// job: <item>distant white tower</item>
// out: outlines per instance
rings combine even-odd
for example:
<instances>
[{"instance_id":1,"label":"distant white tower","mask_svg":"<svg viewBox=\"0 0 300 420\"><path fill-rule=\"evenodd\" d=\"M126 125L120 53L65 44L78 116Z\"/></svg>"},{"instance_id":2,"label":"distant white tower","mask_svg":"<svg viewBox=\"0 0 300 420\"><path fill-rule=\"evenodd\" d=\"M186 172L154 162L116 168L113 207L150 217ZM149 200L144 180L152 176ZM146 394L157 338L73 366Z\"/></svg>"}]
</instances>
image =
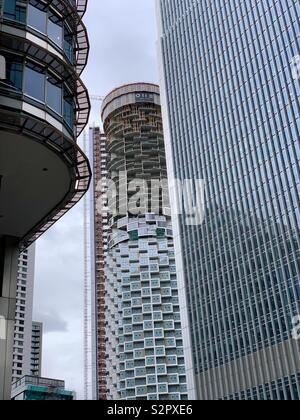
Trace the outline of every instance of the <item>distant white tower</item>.
<instances>
[{"instance_id":1,"label":"distant white tower","mask_svg":"<svg viewBox=\"0 0 300 420\"><path fill-rule=\"evenodd\" d=\"M31 371L31 341L32 323L33 301L33 291L35 267L35 245L33 245L28 249L20 254L18 268L18 279L17 288L14 336L13 359L12 384L25 375L29 375Z\"/></svg>"}]
</instances>

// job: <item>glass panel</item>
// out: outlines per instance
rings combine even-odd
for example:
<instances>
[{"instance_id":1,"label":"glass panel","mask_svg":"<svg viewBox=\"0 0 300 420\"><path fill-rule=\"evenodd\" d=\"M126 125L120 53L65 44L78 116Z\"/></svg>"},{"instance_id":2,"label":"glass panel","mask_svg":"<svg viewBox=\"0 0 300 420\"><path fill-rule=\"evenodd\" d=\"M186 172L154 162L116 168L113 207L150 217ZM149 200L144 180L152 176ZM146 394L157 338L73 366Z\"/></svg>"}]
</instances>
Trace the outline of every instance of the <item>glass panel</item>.
<instances>
[{"instance_id":1,"label":"glass panel","mask_svg":"<svg viewBox=\"0 0 300 420\"><path fill-rule=\"evenodd\" d=\"M47 94L46 105L51 108L59 114L61 115L62 111L62 89L61 84L57 82L54 78L48 76L46 84L47 90Z\"/></svg>"},{"instance_id":2,"label":"glass panel","mask_svg":"<svg viewBox=\"0 0 300 420\"><path fill-rule=\"evenodd\" d=\"M4 5L4 16L15 20L16 1L17 0L5 0Z\"/></svg>"},{"instance_id":3,"label":"glass panel","mask_svg":"<svg viewBox=\"0 0 300 420\"><path fill-rule=\"evenodd\" d=\"M62 23L58 21L60 20L54 15L49 16L48 25L48 37L56 44L61 48L62 48L63 44L63 32Z\"/></svg>"},{"instance_id":4,"label":"glass panel","mask_svg":"<svg viewBox=\"0 0 300 420\"><path fill-rule=\"evenodd\" d=\"M6 82L10 85L14 87L19 90L22 90L23 64L20 62L13 61L9 59L6 59Z\"/></svg>"},{"instance_id":5,"label":"glass panel","mask_svg":"<svg viewBox=\"0 0 300 420\"><path fill-rule=\"evenodd\" d=\"M76 2L76 0L69 0L69 1L73 7L77 7Z\"/></svg>"},{"instance_id":6,"label":"glass panel","mask_svg":"<svg viewBox=\"0 0 300 420\"><path fill-rule=\"evenodd\" d=\"M63 117L65 121L69 126L71 128L73 128L74 120L74 103L72 95L65 89L64 94L64 110Z\"/></svg>"},{"instance_id":7,"label":"glass panel","mask_svg":"<svg viewBox=\"0 0 300 420\"><path fill-rule=\"evenodd\" d=\"M28 15L27 22L28 20L28 25L42 33L46 34L47 22L47 13L40 8L38 8L38 5L34 6L30 3L28 6Z\"/></svg>"},{"instance_id":8,"label":"glass panel","mask_svg":"<svg viewBox=\"0 0 300 420\"><path fill-rule=\"evenodd\" d=\"M26 4L24 0L18 0L20 1L12 0L5 0L4 5L4 16L5 18L17 21L21 23L25 23L26 19Z\"/></svg>"},{"instance_id":9,"label":"glass panel","mask_svg":"<svg viewBox=\"0 0 300 420\"><path fill-rule=\"evenodd\" d=\"M73 37L67 29L65 27L64 40L64 52L71 62L73 62Z\"/></svg>"},{"instance_id":10,"label":"glass panel","mask_svg":"<svg viewBox=\"0 0 300 420\"><path fill-rule=\"evenodd\" d=\"M45 75L43 72L43 70L36 66L30 65L25 66L24 87L24 92L25 94L34 98L42 102L45 102Z\"/></svg>"}]
</instances>

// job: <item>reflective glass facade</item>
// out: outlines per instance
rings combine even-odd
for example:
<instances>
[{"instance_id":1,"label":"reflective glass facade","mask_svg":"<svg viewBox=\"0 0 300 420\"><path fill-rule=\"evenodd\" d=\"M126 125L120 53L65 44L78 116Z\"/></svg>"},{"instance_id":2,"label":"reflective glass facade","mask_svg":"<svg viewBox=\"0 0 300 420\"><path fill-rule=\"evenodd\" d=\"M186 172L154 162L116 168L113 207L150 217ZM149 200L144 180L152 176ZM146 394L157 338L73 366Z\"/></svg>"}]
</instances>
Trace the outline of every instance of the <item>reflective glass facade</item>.
<instances>
[{"instance_id":1,"label":"reflective glass facade","mask_svg":"<svg viewBox=\"0 0 300 420\"><path fill-rule=\"evenodd\" d=\"M90 170L88 162L77 145L76 140L88 122L90 106L87 90L80 76L87 63L89 44L86 28L82 19L87 6L87 0L75 1L43 0L1 0L0 5L0 58L2 65L0 85L0 130L3 134L7 130L25 132L66 159L66 164L70 167L72 182L68 182L70 189L69 193L65 192L59 197L60 207L67 211L66 204L73 202L71 207L81 198L88 186L90 178ZM13 236L27 235L21 239L27 245L34 240L28 225L22 233ZM44 228L42 216L37 216L35 230L40 232ZM53 203L47 210L56 208ZM50 212L47 216L47 222L51 219ZM3 176L4 167L0 174ZM47 229L51 226L47 223Z\"/></svg>"},{"instance_id":2,"label":"reflective glass facade","mask_svg":"<svg viewBox=\"0 0 300 420\"><path fill-rule=\"evenodd\" d=\"M24 311L26 297L23 282L20 291L17 271L19 250L24 251L79 201L89 188L91 173L88 159L77 144L77 139L88 122L90 107L88 92L80 77L87 62L89 47L87 32L82 19L87 8L87 0L0 0L0 190L0 331L0 399L10 399L12 372L15 379L28 371L28 362L22 356L23 347L28 347L23 331L26 321ZM15 311L19 316L14 335ZM23 264L25 269L27 261L23 258Z\"/></svg>"},{"instance_id":3,"label":"reflective glass facade","mask_svg":"<svg viewBox=\"0 0 300 420\"><path fill-rule=\"evenodd\" d=\"M49 40L53 42L55 46L61 49L67 56L69 60L73 63L75 62L74 50L75 44L75 40L74 31L69 19L62 19L62 16L51 7L50 6L49 2L44 3L36 0L4 0L3 15L5 19L15 21L25 26L34 33L36 31L39 37L43 35Z\"/></svg>"},{"instance_id":4,"label":"reflective glass facade","mask_svg":"<svg viewBox=\"0 0 300 420\"><path fill-rule=\"evenodd\" d=\"M75 121L74 117L76 108L76 102L74 96L74 92L77 88L76 84L73 79L66 76L62 78L60 73L53 71L45 66L43 61L39 60L39 64L9 54L4 55L7 65L7 75L6 79L7 87L13 88L17 92L23 91L28 98L35 100L47 107L47 109L55 117L60 117L65 124L67 129L73 131ZM20 1L8 0L4 0L3 9L3 14L4 22L8 24L16 23L19 27L24 29L33 35L46 41L54 47L70 64L75 65L76 61L75 51L77 46L76 36L77 24L70 11L68 18L64 18L49 2L45 3L34 0L26 0Z\"/></svg>"},{"instance_id":5,"label":"reflective glass facade","mask_svg":"<svg viewBox=\"0 0 300 420\"><path fill-rule=\"evenodd\" d=\"M299 53L299 29L300 4L291 0L269 1L261 0L229 1L159 0L158 4L161 39L161 62L165 99L165 125L167 132L167 156L172 162L173 176L179 179L205 179L205 198L206 215L204 223L197 227L186 226L183 218L179 218L177 247L185 290L187 297L195 387L199 399L287 399L300 399L300 342L292 339L293 317L300 314L300 221L299 206L300 174L299 170L300 150L299 142L300 120L300 84L293 73L292 61Z\"/></svg>"},{"instance_id":6,"label":"reflective glass facade","mask_svg":"<svg viewBox=\"0 0 300 420\"><path fill-rule=\"evenodd\" d=\"M73 401L75 398L75 393L71 391L65 390L65 382L60 380L43 378L34 376L30 376L28 375L13 384L12 391L12 400L19 401L29 401L31 400L36 401L40 400L49 401L53 400L64 401Z\"/></svg>"}]
</instances>

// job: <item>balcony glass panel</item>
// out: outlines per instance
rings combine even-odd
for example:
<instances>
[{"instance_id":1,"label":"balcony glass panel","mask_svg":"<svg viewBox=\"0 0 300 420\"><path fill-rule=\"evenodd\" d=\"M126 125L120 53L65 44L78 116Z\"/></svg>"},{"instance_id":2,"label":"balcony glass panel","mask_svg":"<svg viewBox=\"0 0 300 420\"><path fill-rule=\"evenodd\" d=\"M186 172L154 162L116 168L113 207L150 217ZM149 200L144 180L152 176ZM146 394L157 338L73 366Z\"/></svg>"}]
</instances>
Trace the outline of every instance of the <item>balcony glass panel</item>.
<instances>
[{"instance_id":1,"label":"balcony glass panel","mask_svg":"<svg viewBox=\"0 0 300 420\"><path fill-rule=\"evenodd\" d=\"M50 15L49 19L48 20L48 37L57 45L61 48L63 48L63 29L62 24L59 20L55 15Z\"/></svg>"},{"instance_id":2,"label":"balcony glass panel","mask_svg":"<svg viewBox=\"0 0 300 420\"><path fill-rule=\"evenodd\" d=\"M17 89L18 90L22 90L23 70L23 65L21 62L17 62L15 59L11 60L12 59L6 59L6 76L5 85L8 87L12 87Z\"/></svg>"},{"instance_id":3,"label":"balcony glass panel","mask_svg":"<svg viewBox=\"0 0 300 420\"><path fill-rule=\"evenodd\" d=\"M13 20L21 23L25 23L26 21L26 4L24 1L16 0L5 0L4 3L4 17L7 19Z\"/></svg>"},{"instance_id":4,"label":"balcony glass panel","mask_svg":"<svg viewBox=\"0 0 300 420\"><path fill-rule=\"evenodd\" d=\"M38 31L44 34L46 34L47 28L47 12L37 5L35 7L33 4L29 4L28 7L27 18L27 22L29 26Z\"/></svg>"},{"instance_id":5,"label":"balcony glass panel","mask_svg":"<svg viewBox=\"0 0 300 420\"><path fill-rule=\"evenodd\" d=\"M47 92L47 98L46 102L48 107L49 107L59 114L61 115L62 113L62 88L60 83L59 83L54 79L48 76L46 84Z\"/></svg>"},{"instance_id":6,"label":"balcony glass panel","mask_svg":"<svg viewBox=\"0 0 300 420\"><path fill-rule=\"evenodd\" d=\"M27 65L25 68L24 83L24 90L25 94L41 102L45 102L45 75L43 72L43 70L36 66Z\"/></svg>"}]
</instances>

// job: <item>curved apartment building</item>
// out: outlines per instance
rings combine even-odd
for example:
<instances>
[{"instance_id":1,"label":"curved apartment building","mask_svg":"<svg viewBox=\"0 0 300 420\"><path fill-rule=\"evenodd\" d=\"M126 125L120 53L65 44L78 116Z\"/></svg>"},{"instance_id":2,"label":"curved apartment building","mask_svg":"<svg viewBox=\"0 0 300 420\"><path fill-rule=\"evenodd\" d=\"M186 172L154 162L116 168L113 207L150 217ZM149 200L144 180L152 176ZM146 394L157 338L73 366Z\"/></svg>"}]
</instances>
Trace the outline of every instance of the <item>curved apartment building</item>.
<instances>
[{"instance_id":1,"label":"curved apartment building","mask_svg":"<svg viewBox=\"0 0 300 420\"><path fill-rule=\"evenodd\" d=\"M5 346L10 346L9 339L12 335L11 327L15 294L11 283L16 266L17 260L13 255L18 253L18 246L25 248L33 242L80 200L88 188L90 180L90 170L89 163L76 141L88 121L90 107L88 94L80 76L87 62L89 47L87 33L82 18L86 9L87 0L21 0L1 0L0 5L0 239L1 244L0 275L1 284L0 293L0 314L4 328L0 354L6 353ZM2 384L6 390L10 387L7 379L12 373L0 371L0 393ZM6 364L7 370L11 369L8 360Z\"/></svg>"},{"instance_id":2,"label":"curved apartment building","mask_svg":"<svg viewBox=\"0 0 300 420\"><path fill-rule=\"evenodd\" d=\"M168 207L167 174L159 89L156 85L139 83L124 86L115 90L107 96L103 103L102 114L109 156L108 163L109 178L116 188L115 194L111 194L116 202L115 206L109 206L110 235L108 239L108 249L106 277L106 313L107 393L109 399L138 400L183 400L187 398L184 352L182 337L178 287L177 283L172 226ZM154 191L150 192L151 184L161 182L160 192ZM138 210L133 204L136 198L138 202ZM138 189L138 200L136 195Z\"/></svg>"}]
</instances>

